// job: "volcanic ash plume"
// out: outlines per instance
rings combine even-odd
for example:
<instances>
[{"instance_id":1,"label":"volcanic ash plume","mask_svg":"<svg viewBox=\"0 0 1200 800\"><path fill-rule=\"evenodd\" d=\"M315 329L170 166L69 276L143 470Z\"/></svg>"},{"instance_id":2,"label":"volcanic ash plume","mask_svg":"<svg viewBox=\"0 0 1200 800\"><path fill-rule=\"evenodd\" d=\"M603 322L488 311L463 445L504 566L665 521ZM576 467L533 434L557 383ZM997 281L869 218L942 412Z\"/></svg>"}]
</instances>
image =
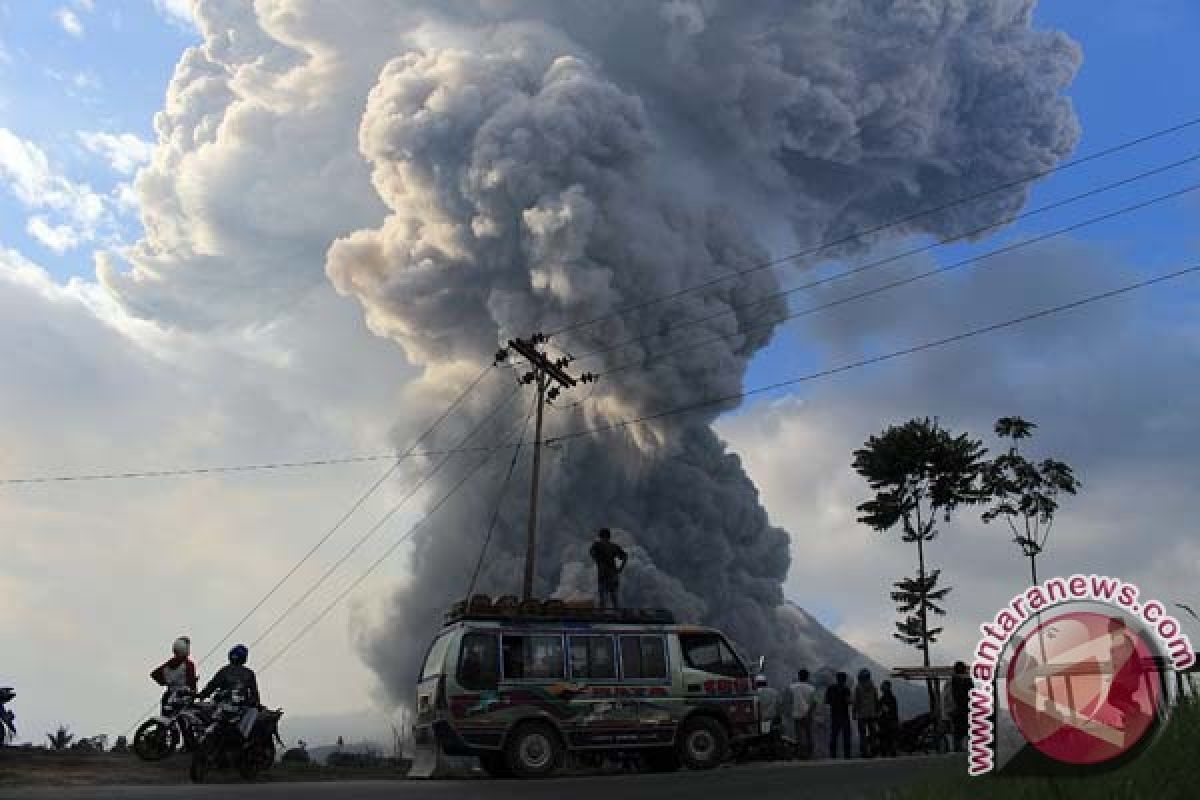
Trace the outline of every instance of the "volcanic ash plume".
<instances>
[{"instance_id":1,"label":"volcanic ash plume","mask_svg":"<svg viewBox=\"0 0 1200 800\"><path fill-rule=\"evenodd\" d=\"M410 3L407 12L422 19L370 90L358 144L387 213L382 224L341 237L328 252L327 271L339 291L359 298L372 331L395 340L425 373L412 396L429 400L406 415L405 443L508 337L596 318L769 259L762 237L787 232L801 248L1046 168L1068 153L1078 134L1071 107L1059 94L1078 64L1077 48L1062 36L1031 30L1031 4L1006 0L958 2L723 3L704 1ZM807 652L799 615L782 609L790 536L771 523L739 461L711 431L710 423L733 402L608 433L568 439L545 450L537 592L569 596L594 590L587 549L594 528L612 526L633 556L622 590L625 604L662 606L732 633L747 656L766 655L777 677L803 663L820 666L823 654ZM548 412L548 436L737 393L748 361L773 335L763 323L785 311L774 271L763 270L562 334L551 345L576 353L644 337L577 368L600 372L700 338L729 337L604 379L587 402ZM362 650L394 701L407 701L421 653L447 606L465 593L508 459L505 451L424 527L413 545L412 580L391 598L386 620L362 636ZM520 593L529 466L524 460L506 496L476 591ZM945 235L990 221L1024 203L1016 189L891 232ZM491 380L437 440L449 445L513 389L512 375ZM532 394L528 391L490 422L479 441L492 442L519 432ZM449 490L477 456L459 456L435 481L434 498ZM673 335L674 325L698 317L712 319Z\"/></svg>"}]
</instances>

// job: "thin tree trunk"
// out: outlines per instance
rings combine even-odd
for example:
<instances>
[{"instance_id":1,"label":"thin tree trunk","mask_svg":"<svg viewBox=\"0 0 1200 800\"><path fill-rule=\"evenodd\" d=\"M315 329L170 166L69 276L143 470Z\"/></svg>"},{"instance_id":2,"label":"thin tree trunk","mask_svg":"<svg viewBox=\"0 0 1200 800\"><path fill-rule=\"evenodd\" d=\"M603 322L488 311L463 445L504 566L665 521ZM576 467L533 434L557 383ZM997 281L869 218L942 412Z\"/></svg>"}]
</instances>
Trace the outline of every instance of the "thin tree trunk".
<instances>
[{"instance_id":1,"label":"thin tree trunk","mask_svg":"<svg viewBox=\"0 0 1200 800\"><path fill-rule=\"evenodd\" d=\"M924 667L928 669L931 665L930 646L927 617L927 594L925 584L926 574L923 547L925 532L918 503L917 510L918 577L920 592L920 599L918 612L921 629L921 648ZM930 712L936 715L940 715L940 709L938 703L936 682L932 679L927 677L926 682L930 705Z\"/></svg>"}]
</instances>

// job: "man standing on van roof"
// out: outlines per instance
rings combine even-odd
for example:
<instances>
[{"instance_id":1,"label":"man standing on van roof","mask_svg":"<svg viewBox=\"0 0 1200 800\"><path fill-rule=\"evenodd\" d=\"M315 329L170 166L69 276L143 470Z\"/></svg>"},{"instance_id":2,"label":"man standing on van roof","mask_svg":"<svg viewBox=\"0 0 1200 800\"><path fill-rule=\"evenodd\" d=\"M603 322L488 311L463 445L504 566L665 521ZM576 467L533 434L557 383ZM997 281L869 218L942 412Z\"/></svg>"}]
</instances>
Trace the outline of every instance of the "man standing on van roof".
<instances>
[{"instance_id":1,"label":"man standing on van roof","mask_svg":"<svg viewBox=\"0 0 1200 800\"><path fill-rule=\"evenodd\" d=\"M590 550L590 554L597 566L598 600L601 608L607 608L607 601L611 599L611 606L614 610L618 608L618 599L619 575L626 565L628 558L623 548L611 541L611 531L607 528L602 528L597 532L597 537Z\"/></svg>"}]
</instances>

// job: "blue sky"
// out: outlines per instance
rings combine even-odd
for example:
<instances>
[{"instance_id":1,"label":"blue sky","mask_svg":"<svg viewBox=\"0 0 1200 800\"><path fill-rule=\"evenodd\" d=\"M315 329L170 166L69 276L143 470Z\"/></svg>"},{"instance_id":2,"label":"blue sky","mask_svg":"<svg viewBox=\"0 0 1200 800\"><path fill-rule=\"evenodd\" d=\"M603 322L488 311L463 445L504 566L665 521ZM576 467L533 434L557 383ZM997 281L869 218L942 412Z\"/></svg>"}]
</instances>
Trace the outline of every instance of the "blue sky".
<instances>
[{"instance_id":1,"label":"blue sky","mask_svg":"<svg viewBox=\"0 0 1200 800\"><path fill-rule=\"evenodd\" d=\"M1200 5L1182 0L1117 0L1103 3L1053 2L1039 4L1036 16L1039 27L1063 30L1083 46L1083 65L1069 93L1084 130L1075 155L1082 156L1200 115L1200 83L1191 77L1200 74L1200 50L1179 40L1181 31L1200 31ZM1148 273L1167 271L1195 256L1200 246L1192 225L1200 200L1200 192L1073 233L1072 237L1124 254ZM1178 133L1052 176L1036 184L1027 209L1050 203L1200 152L1200 125ZM977 243L945 246L937 251L938 261L947 263L988 251L1024 236L1041 234L1200 181L1200 167L1194 164L1034 218ZM826 355L805 348L802 324L782 328L771 347L761 353L748 372L746 386L764 385L779 379L779 375L798 375L827 365ZM1157 307L1170 314L1173 294L1193 291L1176 283L1155 291ZM802 307L807 302L802 293L793 297L793 307ZM998 320L981 315L981 325ZM784 282L803 282L792 274Z\"/></svg>"},{"instance_id":2,"label":"blue sky","mask_svg":"<svg viewBox=\"0 0 1200 800\"><path fill-rule=\"evenodd\" d=\"M93 2L26 0L0 3L0 127L43 150L55 172L104 196L132 176L113 169L106 159L89 150L80 139L80 132L131 134L145 141L154 141L153 117L163 102L168 81L183 49L199 40L198 32L154 0L97 0ZM77 275L91 278L93 271L89 247L82 246L59 253L45 246L26 231L29 212L6 186L0 193L0 243L22 252L61 279ZM127 243L136 239L141 228L135 213L115 213L108 233Z\"/></svg>"}]
</instances>

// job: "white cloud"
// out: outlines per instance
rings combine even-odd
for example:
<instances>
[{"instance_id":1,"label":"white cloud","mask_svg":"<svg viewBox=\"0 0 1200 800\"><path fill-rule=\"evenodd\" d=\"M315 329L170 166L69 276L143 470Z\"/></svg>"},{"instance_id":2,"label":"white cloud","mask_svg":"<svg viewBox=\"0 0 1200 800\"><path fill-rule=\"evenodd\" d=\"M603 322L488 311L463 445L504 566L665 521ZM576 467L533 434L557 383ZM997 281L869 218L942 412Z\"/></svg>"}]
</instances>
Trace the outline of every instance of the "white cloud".
<instances>
[{"instance_id":1,"label":"white cloud","mask_svg":"<svg viewBox=\"0 0 1200 800\"><path fill-rule=\"evenodd\" d=\"M114 133L81 131L77 133L80 140L88 150L105 158L113 169L122 174L131 174L140 166L149 162L152 157L155 145L131 133L112 134Z\"/></svg>"},{"instance_id":2,"label":"white cloud","mask_svg":"<svg viewBox=\"0 0 1200 800\"><path fill-rule=\"evenodd\" d=\"M392 348L363 330L359 311L329 288L309 298L294 316L248 335L192 337L128 317L97 283L76 279L62 286L22 254L0 247L0 417L23 420L20 430L6 432L0 477L155 464L192 465L379 450L404 375ZM25 642L22 652L6 651L3 676L32 701L19 706L22 738L35 738L61 720L82 734L117 733L157 696L146 674L181 630L190 632L200 653L207 650L380 473L372 466L164 481L0 487L0 529L38 532L9 546L0 565L0 593L8 612L0 616L0 640ZM284 661L261 678L270 703L306 714L368 706L370 677L356 658L347 656L330 665L318 653L348 652L351 607L344 607L311 632ZM237 635L250 642L340 553L399 496L404 481L397 479ZM322 593L251 654L260 665L331 597ZM96 655L96 669L83 677L68 660L57 666L43 657L48 648L82 648ZM387 545L389 529L339 572L329 590L339 590ZM355 595L368 600L380 591L370 581ZM333 695L316 690L332 682L340 687ZM337 375L371 377L367 380L328 380ZM114 586L139 586L139 591L114 591ZM104 621L120 618L120 632ZM151 569L144 554L158 553ZM204 665L206 678L218 662Z\"/></svg>"},{"instance_id":3,"label":"white cloud","mask_svg":"<svg viewBox=\"0 0 1200 800\"><path fill-rule=\"evenodd\" d=\"M55 17L65 32L76 38L82 38L85 32L84 26L78 16L72 11L64 7L60 7L55 13Z\"/></svg>"},{"instance_id":4,"label":"white cloud","mask_svg":"<svg viewBox=\"0 0 1200 800\"><path fill-rule=\"evenodd\" d=\"M40 242L56 252L63 252L95 239L104 230L111 229L115 222L114 212L121 212L121 198L115 195L111 197L96 192L88 184L75 182L57 170L42 149L34 143L20 138L7 128L0 128L0 179L26 209L39 213L28 220L27 231Z\"/></svg>"},{"instance_id":5,"label":"white cloud","mask_svg":"<svg viewBox=\"0 0 1200 800\"><path fill-rule=\"evenodd\" d=\"M41 215L31 217L27 223L26 229L28 234L54 252L60 254L77 247L81 242L81 235L77 230L66 224L52 225Z\"/></svg>"},{"instance_id":6,"label":"white cloud","mask_svg":"<svg viewBox=\"0 0 1200 800\"><path fill-rule=\"evenodd\" d=\"M195 27L194 9L192 0L154 0L154 6L158 12L171 22L189 28Z\"/></svg>"}]
</instances>

